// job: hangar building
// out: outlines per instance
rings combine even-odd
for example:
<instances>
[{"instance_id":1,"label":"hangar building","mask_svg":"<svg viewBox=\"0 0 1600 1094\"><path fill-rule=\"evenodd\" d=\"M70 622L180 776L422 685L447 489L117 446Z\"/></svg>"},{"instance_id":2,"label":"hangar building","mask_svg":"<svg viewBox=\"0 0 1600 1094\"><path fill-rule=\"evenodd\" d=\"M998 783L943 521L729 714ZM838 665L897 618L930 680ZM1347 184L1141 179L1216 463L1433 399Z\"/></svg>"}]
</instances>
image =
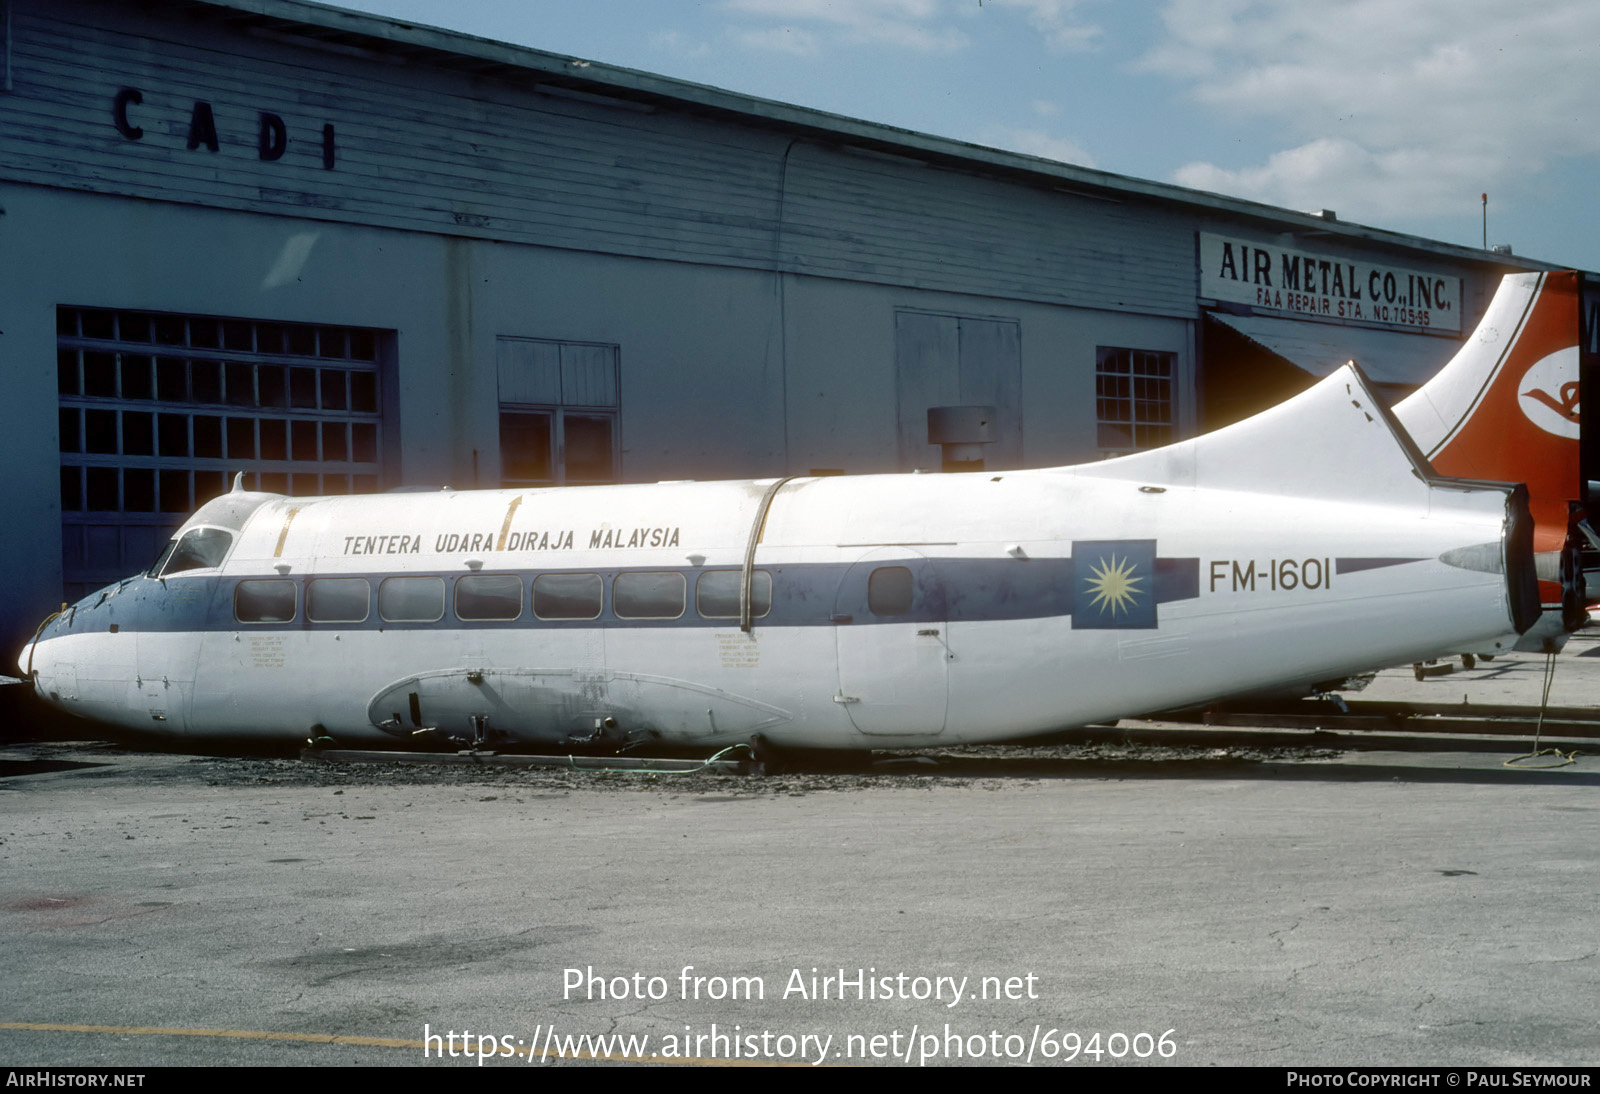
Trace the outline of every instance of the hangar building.
<instances>
[{"instance_id":1,"label":"hangar building","mask_svg":"<svg viewBox=\"0 0 1600 1094\"><path fill-rule=\"evenodd\" d=\"M458 488L938 468L941 451L927 442L930 407L992 407L988 467L1048 466L1157 445L1242 414L1354 355L1394 391L1420 382L1449 357L1507 271L1547 268L1540 263L948 140L605 65L293 0L0 0L0 348L6 370L5 513L0 550L13 577L0 590L1 648L14 651L59 602L145 568L181 519L242 471L250 487L308 495L446 483Z\"/></svg>"}]
</instances>

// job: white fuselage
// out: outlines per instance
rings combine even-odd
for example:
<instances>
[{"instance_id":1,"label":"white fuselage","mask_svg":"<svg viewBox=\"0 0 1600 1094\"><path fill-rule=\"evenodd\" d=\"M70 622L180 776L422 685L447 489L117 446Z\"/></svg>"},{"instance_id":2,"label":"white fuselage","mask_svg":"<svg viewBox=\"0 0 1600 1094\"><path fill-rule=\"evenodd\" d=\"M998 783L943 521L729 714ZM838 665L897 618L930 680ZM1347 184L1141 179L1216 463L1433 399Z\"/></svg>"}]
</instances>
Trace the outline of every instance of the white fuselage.
<instances>
[{"instance_id":1,"label":"white fuselage","mask_svg":"<svg viewBox=\"0 0 1600 1094\"><path fill-rule=\"evenodd\" d=\"M1503 491L1429 488L1426 507L1126 481L1089 469L966 475L917 475L300 499L236 493L228 514L201 512L179 534L217 526L234 533L221 564L133 578L79 603L46 628L20 659L43 695L77 713L131 728L202 735L392 741L419 729L558 747L599 733L720 746L759 734L791 747L867 748L1006 739L1240 693L1330 679L1446 647L1478 648L1509 632L1507 577L1498 561L1507 513Z\"/></svg>"}]
</instances>

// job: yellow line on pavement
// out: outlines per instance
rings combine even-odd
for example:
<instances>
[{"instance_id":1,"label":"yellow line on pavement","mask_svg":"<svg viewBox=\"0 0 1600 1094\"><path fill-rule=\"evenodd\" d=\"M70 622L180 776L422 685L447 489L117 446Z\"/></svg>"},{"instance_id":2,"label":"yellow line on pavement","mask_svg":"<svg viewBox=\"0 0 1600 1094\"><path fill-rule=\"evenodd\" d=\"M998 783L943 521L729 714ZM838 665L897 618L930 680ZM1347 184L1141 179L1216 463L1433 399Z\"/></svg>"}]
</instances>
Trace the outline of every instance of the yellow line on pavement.
<instances>
[{"instance_id":1,"label":"yellow line on pavement","mask_svg":"<svg viewBox=\"0 0 1600 1094\"><path fill-rule=\"evenodd\" d=\"M426 1042L419 1040L328 1034L222 1029L95 1025L22 1022L0 1022L0 1030L12 1030L130 1035L180 1036L346 1045L368 1047L424 1049ZM562 1056L551 1051L545 1054L550 1060L573 1059L607 1062L715 1066L810 1066L803 1064L756 1060L643 1056L597 1056L591 1053L574 1053ZM514 1049L516 1056L539 1055L535 1050L519 1046ZM456 1058L475 1059L477 1053L462 1051ZM498 1051L487 1059L505 1059L504 1054Z\"/></svg>"}]
</instances>

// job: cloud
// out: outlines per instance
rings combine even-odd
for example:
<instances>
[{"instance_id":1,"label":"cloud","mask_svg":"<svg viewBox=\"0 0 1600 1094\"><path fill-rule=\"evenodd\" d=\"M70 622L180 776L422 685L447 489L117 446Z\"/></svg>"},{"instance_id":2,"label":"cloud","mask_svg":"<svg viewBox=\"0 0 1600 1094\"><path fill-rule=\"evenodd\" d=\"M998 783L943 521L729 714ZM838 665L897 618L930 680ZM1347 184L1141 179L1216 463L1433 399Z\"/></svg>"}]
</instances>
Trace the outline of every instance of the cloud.
<instances>
[{"instance_id":1,"label":"cloud","mask_svg":"<svg viewBox=\"0 0 1600 1094\"><path fill-rule=\"evenodd\" d=\"M1037 129L1014 129L1002 133L989 135L984 143L1060 162L1083 167L1095 167L1093 157L1080 145L1068 139L1057 137Z\"/></svg>"},{"instance_id":2,"label":"cloud","mask_svg":"<svg viewBox=\"0 0 1600 1094\"><path fill-rule=\"evenodd\" d=\"M1078 21L1077 10L1082 0L986 0L984 7L1004 10L1009 9L1023 12L1030 26L1039 33L1047 48L1056 53L1078 52L1093 47L1101 35L1099 26Z\"/></svg>"},{"instance_id":3,"label":"cloud","mask_svg":"<svg viewBox=\"0 0 1600 1094\"><path fill-rule=\"evenodd\" d=\"M694 39L678 30L661 30L651 35L650 44L655 48L679 58L690 59L700 59L711 55L711 49L708 43Z\"/></svg>"},{"instance_id":4,"label":"cloud","mask_svg":"<svg viewBox=\"0 0 1600 1094\"><path fill-rule=\"evenodd\" d=\"M882 45L923 53L942 54L960 51L970 40L961 29L943 24L945 5L937 0L724 0L723 8L740 16L778 22L778 26L734 31L734 38L747 46L791 52L813 52L825 44ZM795 48L795 41L805 41L805 49Z\"/></svg>"},{"instance_id":5,"label":"cloud","mask_svg":"<svg viewBox=\"0 0 1600 1094\"><path fill-rule=\"evenodd\" d=\"M750 47L799 52L793 45L794 36L804 36L810 50L838 46L883 46L916 53L947 56L969 48L975 36L1008 35L1019 15L1048 49L1059 54L1089 49L1099 37L1099 28L1078 18L1077 9L1089 0L984 0L982 6L969 0L721 0L720 8L746 24L731 31L734 39Z\"/></svg>"},{"instance_id":6,"label":"cloud","mask_svg":"<svg viewBox=\"0 0 1600 1094\"><path fill-rule=\"evenodd\" d=\"M817 53L819 48L819 37L809 32L789 27L773 27L768 29L734 31L731 36L735 42L745 47L763 51L779 52L805 56Z\"/></svg>"},{"instance_id":7,"label":"cloud","mask_svg":"<svg viewBox=\"0 0 1600 1094\"><path fill-rule=\"evenodd\" d=\"M1322 138L1271 154L1264 164L1230 170L1207 162L1186 164L1173 177L1181 185L1307 210L1330 206L1347 218L1363 219L1435 214L1457 214L1477 208L1478 192L1463 191L1461 180L1481 177L1482 165L1471 155L1435 149L1404 148L1375 151L1347 139Z\"/></svg>"},{"instance_id":8,"label":"cloud","mask_svg":"<svg viewBox=\"0 0 1600 1094\"><path fill-rule=\"evenodd\" d=\"M1138 68L1179 80L1196 102L1227 118L1267 123L1286 145L1256 164L1235 167L1196 161L1177 170L1178 182L1298 208L1333 207L1354 220L1475 210L1480 191L1518 185L1560 156L1600 152L1600 128L1586 121L1600 88L1600 7L1589 0L1558 0L1514 7L1495 0L1335 0L1314 4L1282 4L1273 0L1170 0L1163 11L1164 35Z\"/></svg>"}]
</instances>

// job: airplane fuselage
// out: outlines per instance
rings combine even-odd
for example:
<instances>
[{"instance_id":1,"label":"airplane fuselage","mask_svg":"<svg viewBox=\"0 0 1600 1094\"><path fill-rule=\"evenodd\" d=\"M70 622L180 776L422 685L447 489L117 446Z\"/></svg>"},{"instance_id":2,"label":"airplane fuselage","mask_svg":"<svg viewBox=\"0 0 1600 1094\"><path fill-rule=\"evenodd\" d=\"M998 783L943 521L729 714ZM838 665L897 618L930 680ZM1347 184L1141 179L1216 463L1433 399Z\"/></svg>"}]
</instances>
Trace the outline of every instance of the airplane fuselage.
<instances>
[{"instance_id":1,"label":"airplane fuselage","mask_svg":"<svg viewBox=\"0 0 1600 1094\"><path fill-rule=\"evenodd\" d=\"M42 695L79 714L134 729L200 735L387 741L421 730L547 746L644 736L710 747L760 734L788 747L873 748L1006 739L1260 689L1303 684L1408 660L1420 649L1487 648L1511 630L1514 574L1504 555L1509 496L1502 488L1429 487L1426 507L1123 479L1070 469L992 474L884 476L299 499L257 494L229 494L195 516L175 539L227 536L226 553L128 579L65 610L21 656Z\"/></svg>"}]
</instances>

